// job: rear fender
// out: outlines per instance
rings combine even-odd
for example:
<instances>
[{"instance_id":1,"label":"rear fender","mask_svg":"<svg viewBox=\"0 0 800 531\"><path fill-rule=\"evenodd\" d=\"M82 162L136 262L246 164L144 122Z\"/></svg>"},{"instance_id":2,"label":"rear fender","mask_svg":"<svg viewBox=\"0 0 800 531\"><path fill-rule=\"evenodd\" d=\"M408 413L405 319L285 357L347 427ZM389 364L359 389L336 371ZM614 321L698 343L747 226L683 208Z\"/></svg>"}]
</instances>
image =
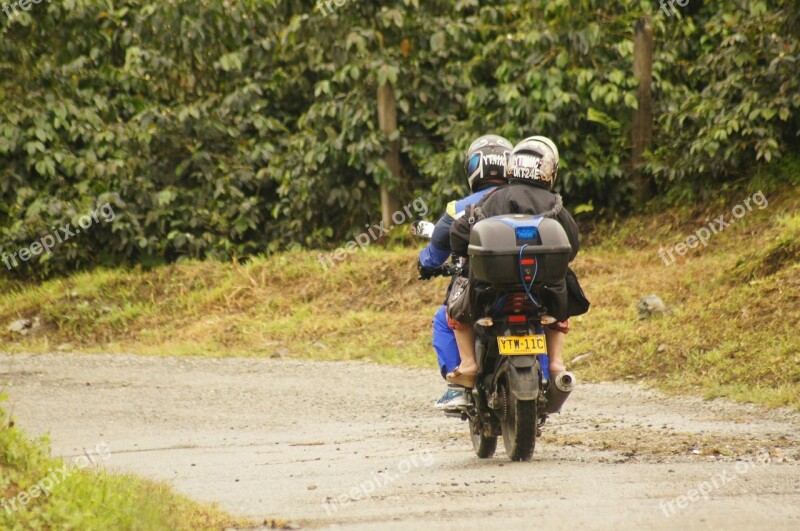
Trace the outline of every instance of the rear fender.
<instances>
[{"instance_id":1,"label":"rear fender","mask_svg":"<svg viewBox=\"0 0 800 531\"><path fill-rule=\"evenodd\" d=\"M534 400L538 398L539 392L539 369L537 357L531 356L509 356L495 375L495 389L503 376L507 376L509 384L510 392L519 400Z\"/></svg>"}]
</instances>

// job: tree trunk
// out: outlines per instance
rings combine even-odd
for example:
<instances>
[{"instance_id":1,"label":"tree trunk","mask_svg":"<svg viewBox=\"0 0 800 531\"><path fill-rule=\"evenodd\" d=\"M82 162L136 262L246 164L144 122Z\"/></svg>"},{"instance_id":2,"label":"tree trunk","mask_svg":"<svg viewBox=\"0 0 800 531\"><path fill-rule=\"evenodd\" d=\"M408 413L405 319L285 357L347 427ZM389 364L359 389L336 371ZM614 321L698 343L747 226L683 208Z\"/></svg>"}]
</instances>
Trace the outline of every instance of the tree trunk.
<instances>
[{"instance_id":1,"label":"tree trunk","mask_svg":"<svg viewBox=\"0 0 800 531\"><path fill-rule=\"evenodd\" d=\"M381 132L387 137L393 134L397 129L397 111L395 94L392 85L388 82L378 88L378 119ZM385 227L390 227L393 223L391 218L394 213L400 210L400 203L389 183L383 182L380 187L382 218ZM398 139L390 142L389 147L384 159L391 174L392 183L398 183L401 177L400 146Z\"/></svg>"},{"instance_id":2,"label":"tree trunk","mask_svg":"<svg viewBox=\"0 0 800 531\"><path fill-rule=\"evenodd\" d=\"M653 32L649 17L644 16L635 23L633 73L638 82L637 94L638 108L633 112L631 167L633 181L636 189L636 198L640 205L650 198L652 193L650 180L643 175L642 168L644 164L643 153L651 147L653 124L653 108L651 88L652 78L653 50Z\"/></svg>"}]
</instances>

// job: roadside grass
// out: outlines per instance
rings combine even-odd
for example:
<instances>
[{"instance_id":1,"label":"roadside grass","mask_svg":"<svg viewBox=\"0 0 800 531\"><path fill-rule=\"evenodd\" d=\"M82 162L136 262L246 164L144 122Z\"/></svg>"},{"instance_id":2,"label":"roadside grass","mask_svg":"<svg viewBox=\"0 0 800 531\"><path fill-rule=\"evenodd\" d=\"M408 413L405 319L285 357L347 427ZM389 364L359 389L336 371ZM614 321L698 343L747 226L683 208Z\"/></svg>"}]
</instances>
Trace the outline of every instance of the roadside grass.
<instances>
[{"instance_id":1,"label":"roadside grass","mask_svg":"<svg viewBox=\"0 0 800 531\"><path fill-rule=\"evenodd\" d=\"M368 359L380 362L424 366L431 361L424 347L430 343L429 322L447 284L443 278L426 284L416 281L413 249L394 251L373 249L326 272L310 253L296 252L255 260L243 266L208 262L193 262L147 271L97 271L12 290L0 295L0 322L9 322L20 317L39 316L42 328L26 337L2 329L3 350L14 352L43 352L67 347L80 352L132 352L157 355L268 356L288 350L292 356L325 360Z\"/></svg>"},{"instance_id":2,"label":"roadside grass","mask_svg":"<svg viewBox=\"0 0 800 531\"><path fill-rule=\"evenodd\" d=\"M223 529L248 525L246 521L234 519L214 506L201 505L173 492L167 485L125 474L115 474L90 468L80 468L71 463L50 456L46 439L31 440L13 426L4 411L0 408L0 528L9 530L26 529L80 529L84 530L133 529L163 530L184 529ZM49 490L49 494L41 491L42 485Z\"/></svg>"},{"instance_id":3,"label":"roadside grass","mask_svg":"<svg viewBox=\"0 0 800 531\"><path fill-rule=\"evenodd\" d=\"M370 360L380 363L432 368L431 378L439 377L430 340L430 321L444 295L446 279L417 282L415 265L418 248L396 247L386 249L375 246L349 256L328 271L322 267L315 252L295 251L253 260L243 265L208 262L186 262L150 270L100 270L32 285L0 280L0 350L10 352L128 352L156 355L291 357L320 360ZM755 190L724 193L703 204L692 204L593 227L574 266L593 306L589 314L574 319L567 344L567 361L590 352L573 366L580 378L592 380L622 379L648 382L665 389L764 404L800 407L800 337L796 332L800 319L799 215L800 193L794 187L767 192L769 206L754 210L669 266L658 257L659 248L673 246L719 215L731 216L731 209ZM638 322L636 316L637 301L650 293L660 296L672 310L670 314ZM38 318L42 325L24 336L6 329L13 320Z\"/></svg>"},{"instance_id":4,"label":"roadside grass","mask_svg":"<svg viewBox=\"0 0 800 531\"><path fill-rule=\"evenodd\" d=\"M796 188L767 194L771 203L763 209L755 209L709 240L708 247L695 249L669 266L657 257L660 247L669 248L721 214L730 220L732 207L748 196L742 193L715 198L713 205L669 211L656 216L645 216L631 220L585 254L581 269L595 306L590 314L578 319L591 334L575 334L570 349L573 354L594 353L579 372L591 379L647 379L668 390L699 392L707 398L723 397L775 406L789 405L800 409L800 337L797 333L800 317L800 195ZM666 316L637 322L634 300L651 293L661 296L672 311Z\"/></svg>"}]
</instances>

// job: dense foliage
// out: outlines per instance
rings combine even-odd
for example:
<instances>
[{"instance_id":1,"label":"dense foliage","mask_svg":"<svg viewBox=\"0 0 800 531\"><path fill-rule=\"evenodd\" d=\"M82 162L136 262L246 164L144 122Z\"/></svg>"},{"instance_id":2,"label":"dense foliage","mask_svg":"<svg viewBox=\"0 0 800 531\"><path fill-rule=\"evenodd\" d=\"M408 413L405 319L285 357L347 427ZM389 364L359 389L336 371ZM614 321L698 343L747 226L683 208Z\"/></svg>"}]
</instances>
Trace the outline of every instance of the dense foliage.
<instances>
[{"instance_id":1,"label":"dense foliage","mask_svg":"<svg viewBox=\"0 0 800 531\"><path fill-rule=\"evenodd\" d=\"M632 68L633 24L644 14L651 14L655 31L654 93L656 117L655 144L646 169L661 189L710 187L771 163L798 146L800 106L800 9L793 0L690 2L687 11L666 16L656 3L641 1L560 0L524 2L464 0L347 1L340 5L294 0L162 0L67 0L34 4L0 18L0 249L9 254L106 203L116 212L113 222L99 223L17 268L16 272L40 275L93 264L146 263L190 257L240 257L287 247L335 244L379 220L378 185L388 181L404 203L421 195L435 211L467 189L460 166L462 149L477 135L494 130L515 140L527 134L548 134L562 147L561 186L571 202L618 208L631 204L629 156L631 111L637 104ZM389 141L378 130L376 104L377 85L390 82L397 93L404 175L395 183L381 158Z\"/></svg>"}]
</instances>

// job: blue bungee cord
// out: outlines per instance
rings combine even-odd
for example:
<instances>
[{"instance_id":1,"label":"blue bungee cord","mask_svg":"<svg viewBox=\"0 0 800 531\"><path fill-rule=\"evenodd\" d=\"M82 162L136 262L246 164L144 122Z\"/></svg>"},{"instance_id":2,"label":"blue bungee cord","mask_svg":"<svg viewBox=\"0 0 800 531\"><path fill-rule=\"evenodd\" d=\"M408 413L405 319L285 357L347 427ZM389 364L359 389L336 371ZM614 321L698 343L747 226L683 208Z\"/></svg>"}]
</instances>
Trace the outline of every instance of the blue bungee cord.
<instances>
[{"instance_id":1,"label":"blue bungee cord","mask_svg":"<svg viewBox=\"0 0 800 531\"><path fill-rule=\"evenodd\" d=\"M526 294L533 304L538 314L539 305L531 292L534 283L538 272L538 261L534 256L534 272L530 284L526 284L524 278L524 273L522 263L524 249L528 246L524 243L521 247L519 257L519 263L520 279L523 285ZM549 357L547 353L546 354L537 356L540 363L542 373L541 373L544 380L549 380L550 376L549 367Z\"/></svg>"}]
</instances>

